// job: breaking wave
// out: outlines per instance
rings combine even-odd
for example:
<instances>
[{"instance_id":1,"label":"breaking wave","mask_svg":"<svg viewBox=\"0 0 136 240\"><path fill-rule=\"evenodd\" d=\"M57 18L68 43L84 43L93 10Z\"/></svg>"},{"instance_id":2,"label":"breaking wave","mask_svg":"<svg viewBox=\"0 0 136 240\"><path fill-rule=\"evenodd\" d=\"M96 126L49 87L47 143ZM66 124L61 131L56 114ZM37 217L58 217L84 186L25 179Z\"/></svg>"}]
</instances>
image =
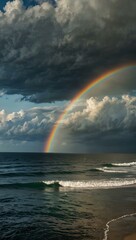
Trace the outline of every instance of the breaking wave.
<instances>
[{"instance_id":1,"label":"breaking wave","mask_svg":"<svg viewBox=\"0 0 136 240\"><path fill-rule=\"evenodd\" d=\"M129 163L112 163L112 166L123 167L135 166L136 164L136 162L131 162Z\"/></svg>"},{"instance_id":2,"label":"breaking wave","mask_svg":"<svg viewBox=\"0 0 136 240\"><path fill-rule=\"evenodd\" d=\"M99 172L112 173L127 173L127 171L121 170L117 170L109 169L106 167L102 168L95 168L90 170L90 171Z\"/></svg>"},{"instance_id":3,"label":"breaking wave","mask_svg":"<svg viewBox=\"0 0 136 240\"><path fill-rule=\"evenodd\" d=\"M123 180L118 179L112 180L101 180L83 181L60 181L56 180L48 181L35 182L25 183L18 183L4 184L0 184L0 188L15 188L19 189L23 188L38 189L40 190L48 188L59 189L59 188L72 189L100 189L113 188L117 188L125 186L130 186L136 184L136 179L132 178L134 179L121 179Z\"/></svg>"},{"instance_id":4,"label":"breaking wave","mask_svg":"<svg viewBox=\"0 0 136 240\"><path fill-rule=\"evenodd\" d=\"M116 179L114 180L101 180L85 181L57 181L57 183L62 187L67 188L89 189L93 189L110 188L119 187L132 185L136 184L136 179L129 179L131 180L126 179L118 180L120 179ZM50 186L51 184L55 184L56 182L56 181L45 181L43 182L47 185L45 186Z\"/></svg>"},{"instance_id":5,"label":"breaking wave","mask_svg":"<svg viewBox=\"0 0 136 240\"><path fill-rule=\"evenodd\" d=\"M46 188L47 187L54 188L58 188L62 185L59 184L59 182L55 181L53 183L47 184L46 183L41 181L42 182L36 182L24 183L20 183L4 184L0 184L0 188L14 188L19 189L24 188L37 189L41 190Z\"/></svg>"}]
</instances>

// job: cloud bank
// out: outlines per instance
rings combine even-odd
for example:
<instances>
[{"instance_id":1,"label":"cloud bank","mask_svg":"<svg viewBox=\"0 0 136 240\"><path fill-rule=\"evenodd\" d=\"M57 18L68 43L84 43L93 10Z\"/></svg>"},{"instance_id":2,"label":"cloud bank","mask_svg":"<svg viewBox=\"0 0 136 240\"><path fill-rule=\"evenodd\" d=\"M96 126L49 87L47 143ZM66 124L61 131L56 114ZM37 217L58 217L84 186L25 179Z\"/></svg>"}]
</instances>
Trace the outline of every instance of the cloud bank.
<instances>
[{"instance_id":1,"label":"cloud bank","mask_svg":"<svg viewBox=\"0 0 136 240\"><path fill-rule=\"evenodd\" d=\"M117 150L126 151L135 151L136 126L136 97L127 95L125 95L118 97L110 97L106 96L102 99L92 97L86 101L86 105L82 110L74 111L68 114L61 124L64 132L66 131L67 140L69 138L71 142L76 144L79 151L82 147L86 146L86 151L92 150L92 147L96 152L96 150L107 151L119 151ZM66 139L62 141L67 141ZM75 153L77 150L75 148Z\"/></svg>"},{"instance_id":2,"label":"cloud bank","mask_svg":"<svg viewBox=\"0 0 136 240\"><path fill-rule=\"evenodd\" d=\"M36 107L38 108L33 108L26 111L21 110L17 112L13 112L9 114L8 114L3 110L0 111L0 139L5 140L25 141L27 142L32 141L30 142L40 141L40 142L47 138L48 135L60 112L56 107L48 107L44 108Z\"/></svg>"},{"instance_id":3,"label":"cloud bank","mask_svg":"<svg viewBox=\"0 0 136 240\"><path fill-rule=\"evenodd\" d=\"M84 109L81 111L73 112L67 115L66 119L63 120L63 122L64 126L70 129L72 133L79 132L85 132L96 133L96 131L101 132L103 132L115 130L130 130L128 131L135 130L136 132L136 97L127 95L124 95L119 98L115 97L110 97L106 96L102 99L92 97L86 101L86 105Z\"/></svg>"},{"instance_id":4,"label":"cloud bank","mask_svg":"<svg viewBox=\"0 0 136 240\"><path fill-rule=\"evenodd\" d=\"M136 16L135 12L136 6L136 1L132 1L126 0L122 1L112 0L59 0L51 4L52 1L39 1L39 5L28 7L26 9L21 0L15 0L11 2L7 2L3 12L0 12L0 88L9 94L22 94L23 98L36 103L70 99L88 81L88 78L101 72L108 68L118 64L131 61L135 59L136 43L135 38L136 30L135 26L136 22Z\"/></svg>"},{"instance_id":5,"label":"cloud bank","mask_svg":"<svg viewBox=\"0 0 136 240\"><path fill-rule=\"evenodd\" d=\"M135 152L136 124L136 96L122 95L122 96L114 97L105 96L104 98L100 98L92 97L82 101L73 106L72 110L68 113L60 124L59 129L53 141L53 145L58 152L76 152L83 151L87 152L98 151L118 151ZM47 140L53 126L56 122L63 110L59 105L54 107L36 107L25 111L21 110L17 112L6 113L4 109L0 111L0 140L5 141L20 142L38 142L43 143Z\"/></svg>"}]
</instances>

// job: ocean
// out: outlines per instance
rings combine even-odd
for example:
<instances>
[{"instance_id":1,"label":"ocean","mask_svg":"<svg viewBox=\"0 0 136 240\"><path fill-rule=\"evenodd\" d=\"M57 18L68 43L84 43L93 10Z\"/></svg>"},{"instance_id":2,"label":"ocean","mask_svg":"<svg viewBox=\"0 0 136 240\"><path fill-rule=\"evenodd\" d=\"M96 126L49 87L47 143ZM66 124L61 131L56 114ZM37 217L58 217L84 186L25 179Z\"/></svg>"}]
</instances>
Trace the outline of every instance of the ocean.
<instances>
[{"instance_id":1,"label":"ocean","mask_svg":"<svg viewBox=\"0 0 136 240\"><path fill-rule=\"evenodd\" d=\"M136 154L79 154L56 154L34 153L0 153L0 239L5 240L9 239L16 240L69 240L122 240L128 235L136 232Z\"/></svg>"}]
</instances>

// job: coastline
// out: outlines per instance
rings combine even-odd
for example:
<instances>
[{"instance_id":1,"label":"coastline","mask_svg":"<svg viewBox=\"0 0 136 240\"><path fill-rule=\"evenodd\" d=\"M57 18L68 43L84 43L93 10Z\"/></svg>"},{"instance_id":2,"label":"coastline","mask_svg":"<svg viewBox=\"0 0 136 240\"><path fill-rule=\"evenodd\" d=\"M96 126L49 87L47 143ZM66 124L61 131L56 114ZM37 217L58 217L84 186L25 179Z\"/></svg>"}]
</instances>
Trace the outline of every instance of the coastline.
<instances>
[{"instance_id":1,"label":"coastline","mask_svg":"<svg viewBox=\"0 0 136 240\"><path fill-rule=\"evenodd\" d=\"M131 234L125 237L124 240L136 240L136 233L132 233L134 234Z\"/></svg>"}]
</instances>

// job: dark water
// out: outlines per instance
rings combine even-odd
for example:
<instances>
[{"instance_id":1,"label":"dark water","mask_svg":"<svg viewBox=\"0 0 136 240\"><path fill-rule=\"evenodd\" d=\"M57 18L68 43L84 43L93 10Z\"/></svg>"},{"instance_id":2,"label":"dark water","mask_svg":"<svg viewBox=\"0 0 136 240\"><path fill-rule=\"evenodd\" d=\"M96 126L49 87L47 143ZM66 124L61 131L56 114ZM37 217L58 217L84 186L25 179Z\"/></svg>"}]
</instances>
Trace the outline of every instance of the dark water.
<instances>
[{"instance_id":1,"label":"dark water","mask_svg":"<svg viewBox=\"0 0 136 240\"><path fill-rule=\"evenodd\" d=\"M128 155L115 154L97 155L74 155L52 154L24 154L12 153L4 154L0 153L0 239L36 240L40 239L66 240L73 239L71 240L109 239L120 240L126 235L130 233L136 232L136 165L136 155L132 154Z\"/></svg>"}]
</instances>

